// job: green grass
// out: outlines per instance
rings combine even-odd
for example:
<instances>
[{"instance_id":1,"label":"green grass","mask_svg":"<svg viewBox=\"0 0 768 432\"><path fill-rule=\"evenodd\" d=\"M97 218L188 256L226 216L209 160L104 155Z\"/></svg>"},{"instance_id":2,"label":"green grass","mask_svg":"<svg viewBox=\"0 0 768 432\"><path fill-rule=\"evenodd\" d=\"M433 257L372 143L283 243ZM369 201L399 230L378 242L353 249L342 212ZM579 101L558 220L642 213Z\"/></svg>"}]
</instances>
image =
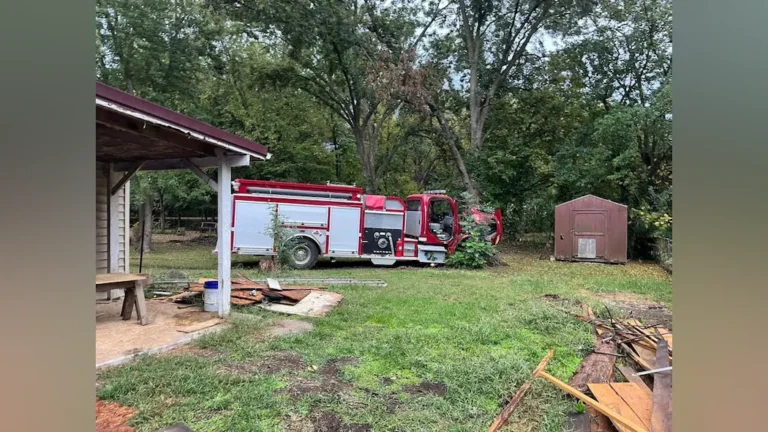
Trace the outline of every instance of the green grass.
<instances>
[{"instance_id":1,"label":"green grass","mask_svg":"<svg viewBox=\"0 0 768 432\"><path fill-rule=\"evenodd\" d=\"M130 423L139 430L149 431L181 421L197 431L285 431L286 419L309 418L314 411L335 412L344 422L368 424L375 431L480 431L487 427L516 388L521 385L548 350L554 347L556 354L546 370L566 381L592 346L591 329L540 298L543 294L553 294L599 304L592 295L615 292L631 293L671 305L671 279L657 266L632 263L626 266L584 265L537 260L532 254L507 254L509 266L480 271L468 271L411 267L389 268L327 264L316 270L289 274L307 277L338 276L384 279L389 283L386 288L348 287L334 289L344 294L343 304L323 319L311 319L316 329L304 335L272 340L252 337L277 316L255 308L238 309L254 319L233 319L233 328L197 341L197 347L219 353L208 358L191 354L148 357L102 374L99 397L137 408L139 412ZM565 415L574 411L574 404L548 383L538 380L515 413L509 430L561 431ZM144 257L144 271L156 275L171 270L183 270L193 278L215 276L216 258L209 247L157 243L156 250ZM359 362L342 366L341 386L325 393L290 396L284 390L303 382L324 382L319 372L328 361L344 357L356 358ZM222 365L257 364L279 351L300 354L305 364L301 371L264 374L257 367L245 375L221 372ZM440 382L448 387L444 396L409 394L405 388L423 381ZM252 259L236 258L232 267L250 277L258 275ZM131 268L136 271L138 262L134 255Z\"/></svg>"}]
</instances>

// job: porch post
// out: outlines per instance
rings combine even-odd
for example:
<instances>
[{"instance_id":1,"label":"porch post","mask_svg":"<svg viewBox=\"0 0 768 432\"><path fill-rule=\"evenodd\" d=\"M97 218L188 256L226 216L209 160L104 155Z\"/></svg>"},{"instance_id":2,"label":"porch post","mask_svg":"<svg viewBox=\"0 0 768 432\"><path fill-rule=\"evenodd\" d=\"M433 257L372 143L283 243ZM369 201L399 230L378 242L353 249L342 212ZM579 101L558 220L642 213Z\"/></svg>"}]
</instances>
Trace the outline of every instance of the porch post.
<instances>
[{"instance_id":1,"label":"porch post","mask_svg":"<svg viewBox=\"0 0 768 432\"><path fill-rule=\"evenodd\" d=\"M230 164L223 152L218 155L219 160L218 175L218 221L217 225L218 237L218 280L219 286L218 293L219 297L218 300L219 316L223 317L228 316L230 309L231 275L231 234L232 216L231 175Z\"/></svg>"}]
</instances>

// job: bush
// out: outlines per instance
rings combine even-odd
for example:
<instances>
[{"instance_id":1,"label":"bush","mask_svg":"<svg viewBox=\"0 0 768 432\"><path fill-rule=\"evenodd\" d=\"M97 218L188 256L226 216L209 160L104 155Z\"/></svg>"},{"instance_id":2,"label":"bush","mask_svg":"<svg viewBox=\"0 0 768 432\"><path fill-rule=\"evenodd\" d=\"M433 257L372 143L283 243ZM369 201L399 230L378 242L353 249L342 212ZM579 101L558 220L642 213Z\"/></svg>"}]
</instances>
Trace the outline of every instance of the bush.
<instances>
[{"instance_id":1,"label":"bush","mask_svg":"<svg viewBox=\"0 0 768 432\"><path fill-rule=\"evenodd\" d=\"M471 215L467 213L462 218L461 224L463 232L470 236L460 244L455 251L446 261L447 266L458 268L477 269L483 268L489 265L497 265L500 261L497 250L485 238L489 226L481 223L477 223Z\"/></svg>"}]
</instances>

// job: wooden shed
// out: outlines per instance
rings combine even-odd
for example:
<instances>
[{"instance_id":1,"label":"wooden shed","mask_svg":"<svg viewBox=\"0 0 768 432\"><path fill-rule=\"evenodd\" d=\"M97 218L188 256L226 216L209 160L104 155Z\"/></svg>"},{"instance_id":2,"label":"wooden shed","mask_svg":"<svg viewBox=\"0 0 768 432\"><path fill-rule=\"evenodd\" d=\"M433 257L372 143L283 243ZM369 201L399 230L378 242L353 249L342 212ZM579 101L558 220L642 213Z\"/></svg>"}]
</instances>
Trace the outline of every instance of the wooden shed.
<instances>
[{"instance_id":1,"label":"wooden shed","mask_svg":"<svg viewBox=\"0 0 768 432\"><path fill-rule=\"evenodd\" d=\"M555 206L555 256L556 260L616 263L627 263L627 228L628 218L626 206L618 203L591 195L587 195Z\"/></svg>"}]
</instances>

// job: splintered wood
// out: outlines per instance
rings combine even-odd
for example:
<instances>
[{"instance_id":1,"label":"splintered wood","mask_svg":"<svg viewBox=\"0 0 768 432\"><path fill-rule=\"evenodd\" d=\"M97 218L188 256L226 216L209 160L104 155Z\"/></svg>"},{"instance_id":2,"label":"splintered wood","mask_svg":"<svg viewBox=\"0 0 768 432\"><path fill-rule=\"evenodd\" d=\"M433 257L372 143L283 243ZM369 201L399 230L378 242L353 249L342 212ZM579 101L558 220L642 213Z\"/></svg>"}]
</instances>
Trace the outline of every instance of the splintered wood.
<instances>
[{"instance_id":1,"label":"splintered wood","mask_svg":"<svg viewBox=\"0 0 768 432\"><path fill-rule=\"evenodd\" d=\"M653 432L671 432L672 416L672 402L671 398L672 380L671 370L655 371L672 365L672 333L667 329L656 326L648 326L634 319L617 319L601 320L596 318L588 306L582 305L583 315L567 312L578 319L593 325L596 337L595 348L585 358L567 385L542 370L538 375L586 404L589 414L576 415L571 424L580 432L601 432L615 429L620 432L648 431ZM613 371L614 365L631 382L613 382ZM646 376L640 377L630 363L635 363L640 370L648 371ZM629 361L626 365L615 365L620 355ZM646 384L645 379L653 379L653 390Z\"/></svg>"}]
</instances>

